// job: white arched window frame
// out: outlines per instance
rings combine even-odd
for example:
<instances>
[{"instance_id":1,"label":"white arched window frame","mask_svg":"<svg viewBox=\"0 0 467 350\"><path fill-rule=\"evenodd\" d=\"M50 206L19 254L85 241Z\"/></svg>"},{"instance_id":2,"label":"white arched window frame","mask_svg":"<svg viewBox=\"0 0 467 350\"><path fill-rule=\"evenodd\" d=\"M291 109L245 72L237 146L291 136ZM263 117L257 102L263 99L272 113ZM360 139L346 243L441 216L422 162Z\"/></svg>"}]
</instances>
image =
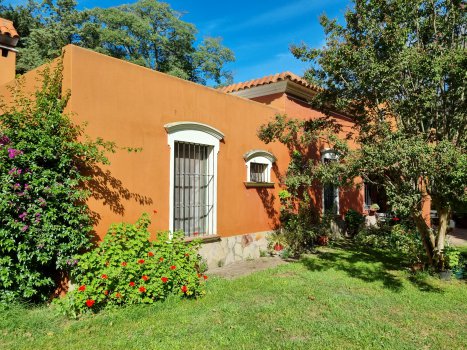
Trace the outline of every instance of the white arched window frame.
<instances>
[{"instance_id":1,"label":"white arched window frame","mask_svg":"<svg viewBox=\"0 0 467 350\"><path fill-rule=\"evenodd\" d=\"M168 123L164 126L168 134L168 144L170 148L170 182L169 211L169 227L172 232L175 228L175 172L176 168L175 163L175 147L181 143L198 146L209 146L209 152L205 160L213 170L213 175L212 182L209 183L209 196L212 201L212 208L208 215L207 221L209 226L204 234L209 235L213 235L217 233L217 157L220 147L220 140L224 139L224 134L218 130L208 125L200 123L187 121ZM197 232L185 232L187 236L196 236Z\"/></svg>"},{"instance_id":2,"label":"white arched window frame","mask_svg":"<svg viewBox=\"0 0 467 350\"><path fill-rule=\"evenodd\" d=\"M246 179L246 183L247 187L253 187L261 185L271 186L275 185L271 181L271 173L273 164L276 160L276 157L271 153L267 151L263 150L251 150L244 154L244 158L246 166L247 174ZM258 173L259 169L260 169L261 174ZM252 177L256 175L256 179ZM255 173L252 173L253 169Z\"/></svg>"},{"instance_id":3,"label":"white arched window frame","mask_svg":"<svg viewBox=\"0 0 467 350\"><path fill-rule=\"evenodd\" d=\"M339 186L329 185L323 184L322 195L322 211L324 215L326 209L325 206L326 195L326 191L332 189L333 193L332 195L333 199L333 204L335 207L336 211L335 215L340 213L339 192ZM321 162L324 163L329 162L338 161L339 158L337 153L332 149L321 149Z\"/></svg>"}]
</instances>

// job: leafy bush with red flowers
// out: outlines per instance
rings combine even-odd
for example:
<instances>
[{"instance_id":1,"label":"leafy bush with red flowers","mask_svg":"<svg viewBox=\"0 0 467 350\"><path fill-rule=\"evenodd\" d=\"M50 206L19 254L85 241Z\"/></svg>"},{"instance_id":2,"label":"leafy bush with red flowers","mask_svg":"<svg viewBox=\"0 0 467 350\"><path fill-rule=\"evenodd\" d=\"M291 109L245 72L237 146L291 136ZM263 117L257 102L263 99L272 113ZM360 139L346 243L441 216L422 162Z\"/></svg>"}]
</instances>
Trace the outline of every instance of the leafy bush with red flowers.
<instances>
[{"instance_id":1,"label":"leafy bush with red flowers","mask_svg":"<svg viewBox=\"0 0 467 350\"><path fill-rule=\"evenodd\" d=\"M199 247L199 241L185 242L183 233L175 231L170 238L168 232L160 232L156 241L149 241L149 235L148 227L151 221L146 213L134 224L122 223L112 225L102 243L95 249L77 257L78 262L72 276L74 287L64 298L56 301L64 313L75 317L84 312L94 312L107 307L132 304L152 303L166 299L170 295L177 295L183 298L195 298L205 294L204 288L207 277L200 271L201 259L197 252Z\"/></svg>"}]
</instances>

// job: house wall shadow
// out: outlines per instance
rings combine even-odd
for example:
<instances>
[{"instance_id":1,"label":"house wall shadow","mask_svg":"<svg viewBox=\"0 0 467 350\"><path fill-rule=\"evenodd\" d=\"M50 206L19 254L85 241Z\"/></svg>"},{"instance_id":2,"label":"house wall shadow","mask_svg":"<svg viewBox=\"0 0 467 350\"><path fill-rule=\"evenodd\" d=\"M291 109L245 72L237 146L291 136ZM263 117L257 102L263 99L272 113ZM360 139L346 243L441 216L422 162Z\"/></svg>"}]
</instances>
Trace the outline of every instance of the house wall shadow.
<instances>
[{"instance_id":1,"label":"house wall shadow","mask_svg":"<svg viewBox=\"0 0 467 350\"><path fill-rule=\"evenodd\" d=\"M91 178L84 186L86 190L90 191L90 197L99 202L104 206L110 209L110 211L121 216L124 216L126 210L124 202L131 201L139 205L153 205L153 199L149 197L131 191L125 186L121 180L113 176L110 170L105 170L96 165L85 169L83 173ZM90 215L94 228L102 219L101 213L94 211L90 209ZM100 240L97 232L93 231L92 234L92 240L96 242Z\"/></svg>"}]
</instances>

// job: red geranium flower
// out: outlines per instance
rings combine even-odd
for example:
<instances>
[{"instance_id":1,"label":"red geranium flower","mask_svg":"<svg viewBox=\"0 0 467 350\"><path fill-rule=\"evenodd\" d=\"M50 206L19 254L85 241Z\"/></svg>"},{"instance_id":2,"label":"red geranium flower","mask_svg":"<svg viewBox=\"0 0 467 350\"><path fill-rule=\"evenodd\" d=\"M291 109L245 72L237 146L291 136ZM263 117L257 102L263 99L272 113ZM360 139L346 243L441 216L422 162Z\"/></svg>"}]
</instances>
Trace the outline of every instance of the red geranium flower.
<instances>
[{"instance_id":1,"label":"red geranium flower","mask_svg":"<svg viewBox=\"0 0 467 350\"><path fill-rule=\"evenodd\" d=\"M143 259L142 259L138 260L139 265L140 264L142 264L146 261Z\"/></svg>"},{"instance_id":2,"label":"red geranium flower","mask_svg":"<svg viewBox=\"0 0 467 350\"><path fill-rule=\"evenodd\" d=\"M207 275L203 275L204 280L207 280L208 278L208 276Z\"/></svg>"},{"instance_id":3,"label":"red geranium flower","mask_svg":"<svg viewBox=\"0 0 467 350\"><path fill-rule=\"evenodd\" d=\"M163 262L164 260L163 256L162 258L161 256L159 259L160 262Z\"/></svg>"},{"instance_id":4,"label":"red geranium flower","mask_svg":"<svg viewBox=\"0 0 467 350\"><path fill-rule=\"evenodd\" d=\"M152 252L148 252L148 256L151 257L155 256L154 255L154 253Z\"/></svg>"},{"instance_id":5,"label":"red geranium flower","mask_svg":"<svg viewBox=\"0 0 467 350\"><path fill-rule=\"evenodd\" d=\"M187 253L186 252L185 257L189 257L189 254Z\"/></svg>"},{"instance_id":6,"label":"red geranium flower","mask_svg":"<svg viewBox=\"0 0 467 350\"><path fill-rule=\"evenodd\" d=\"M400 221L400 218L396 217L395 217L391 220L396 221Z\"/></svg>"},{"instance_id":7,"label":"red geranium flower","mask_svg":"<svg viewBox=\"0 0 467 350\"><path fill-rule=\"evenodd\" d=\"M201 278L202 275L198 273L197 275L199 279L200 278Z\"/></svg>"},{"instance_id":8,"label":"red geranium flower","mask_svg":"<svg viewBox=\"0 0 467 350\"><path fill-rule=\"evenodd\" d=\"M105 274L104 274L100 277L103 279L107 279L109 277Z\"/></svg>"},{"instance_id":9,"label":"red geranium flower","mask_svg":"<svg viewBox=\"0 0 467 350\"><path fill-rule=\"evenodd\" d=\"M139 291L142 293L146 292L146 288L144 286L140 286L142 287L139 287Z\"/></svg>"},{"instance_id":10,"label":"red geranium flower","mask_svg":"<svg viewBox=\"0 0 467 350\"><path fill-rule=\"evenodd\" d=\"M177 268L175 267L177 266L174 265L170 266L170 268L171 270L175 270Z\"/></svg>"},{"instance_id":11,"label":"red geranium flower","mask_svg":"<svg viewBox=\"0 0 467 350\"><path fill-rule=\"evenodd\" d=\"M150 278L146 275L143 275L141 278L145 281L146 281Z\"/></svg>"},{"instance_id":12,"label":"red geranium flower","mask_svg":"<svg viewBox=\"0 0 467 350\"><path fill-rule=\"evenodd\" d=\"M181 291L184 293L186 293L188 289L187 286L186 287L185 285L181 287Z\"/></svg>"},{"instance_id":13,"label":"red geranium flower","mask_svg":"<svg viewBox=\"0 0 467 350\"><path fill-rule=\"evenodd\" d=\"M85 291L86 287L85 285L81 285L78 289L80 291Z\"/></svg>"},{"instance_id":14,"label":"red geranium flower","mask_svg":"<svg viewBox=\"0 0 467 350\"><path fill-rule=\"evenodd\" d=\"M116 295L115 293L116 298L121 298L121 294L117 292Z\"/></svg>"},{"instance_id":15,"label":"red geranium flower","mask_svg":"<svg viewBox=\"0 0 467 350\"><path fill-rule=\"evenodd\" d=\"M109 293L108 289L107 291L106 289L103 293L105 293L103 294L107 296Z\"/></svg>"},{"instance_id":16,"label":"red geranium flower","mask_svg":"<svg viewBox=\"0 0 467 350\"><path fill-rule=\"evenodd\" d=\"M89 299L87 300L86 301L86 305L90 308L94 305L95 301L90 299Z\"/></svg>"},{"instance_id":17,"label":"red geranium flower","mask_svg":"<svg viewBox=\"0 0 467 350\"><path fill-rule=\"evenodd\" d=\"M163 283L167 283L168 282L168 278L166 277L161 277L161 279Z\"/></svg>"},{"instance_id":18,"label":"red geranium flower","mask_svg":"<svg viewBox=\"0 0 467 350\"><path fill-rule=\"evenodd\" d=\"M129 281L129 286L134 287L135 286L135 282L131 281L130 283Z\"/></svg>"},{"instance_id":19,"label":"red geranium flower","mask_svg":"<svg viewBox=\"0 0 467 350\"><path fill-rule=\"evenodd\" d=\"M127 266L127 262L123 262L122 261L121 266Z\"/></svg>"}]
</instances>

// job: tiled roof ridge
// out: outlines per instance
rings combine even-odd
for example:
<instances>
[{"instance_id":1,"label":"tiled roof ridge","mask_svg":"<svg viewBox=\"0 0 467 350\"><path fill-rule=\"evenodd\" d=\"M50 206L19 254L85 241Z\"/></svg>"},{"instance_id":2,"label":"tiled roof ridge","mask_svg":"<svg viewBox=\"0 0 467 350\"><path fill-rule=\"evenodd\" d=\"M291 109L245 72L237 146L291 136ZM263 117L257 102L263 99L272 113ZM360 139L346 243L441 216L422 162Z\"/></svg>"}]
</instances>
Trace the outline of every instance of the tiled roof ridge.
<instances>
[{"instance_id":1,"label":"tiled roof ridge","mask_svg":"<svg viewBox=\"0 0 467 350\"><path fill-rule=\"evenodd\" d=\"M9 36L12 38L19 38L19 35L16 30L14 26L12 21L2 18L0 18L0 34Z\"/></svg>"},{"instance_id":2,"label":"tiled roof ridge","mask_svg":"<svg viewBox=\"0 0 467 350\"><path fill-rule=\"evenodd\" d=\"M229 93L247 89L259 86L278 82L280 81L289 80L316 91L322 90L317 86L309 83L309 82L295 74L289 71L285 71L287 72L278 73L268 76L260 78L234 84L230 85L220 88L220 91L227 93Z\"/></svg>"}]
</instances>

